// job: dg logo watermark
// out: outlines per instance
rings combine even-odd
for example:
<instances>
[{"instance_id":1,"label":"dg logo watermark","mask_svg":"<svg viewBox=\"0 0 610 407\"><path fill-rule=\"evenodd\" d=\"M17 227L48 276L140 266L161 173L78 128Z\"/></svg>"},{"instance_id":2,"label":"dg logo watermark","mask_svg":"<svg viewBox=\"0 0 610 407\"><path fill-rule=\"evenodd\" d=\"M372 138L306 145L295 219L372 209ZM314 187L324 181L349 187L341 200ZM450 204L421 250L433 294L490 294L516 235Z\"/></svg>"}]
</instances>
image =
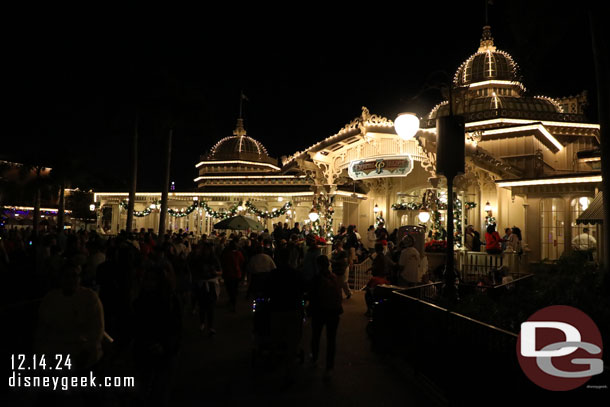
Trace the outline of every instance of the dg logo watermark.
<instances>
[{"instance_id":1,"label":"dg logo watermark","mask_svg":"<svg viewBox=\"0 0 610 407\"><path fill-rule=\"evenodd\" d=\"M519 363L526 376L537 385L548 390L559 391L565 391L574 389L584 384L593 376L603 372L602 348L602 340L600 332L593 320L583 312L575 308L567 306L551 306L542 309L530 316L527 321L521 324L521 329L517 343L517 354Z\"/></svg>"}]
</instances>

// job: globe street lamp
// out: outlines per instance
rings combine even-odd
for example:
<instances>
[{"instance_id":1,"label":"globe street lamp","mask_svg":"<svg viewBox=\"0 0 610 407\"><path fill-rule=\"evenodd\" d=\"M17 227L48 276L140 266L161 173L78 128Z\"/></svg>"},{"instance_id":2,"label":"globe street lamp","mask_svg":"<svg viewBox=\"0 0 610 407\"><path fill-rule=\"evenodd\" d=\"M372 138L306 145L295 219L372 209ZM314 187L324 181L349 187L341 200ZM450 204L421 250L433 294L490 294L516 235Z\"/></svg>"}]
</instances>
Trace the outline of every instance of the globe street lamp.
<instances>
[{"instance_id":1,"label":"globe street lamp","mask_svg":"<svg viewBox=\"0 0 610 407\"><path fill-rule=\"evenodd\" d=\"M312 223L318 220L319 219L319 215L316 210L312 208L308 216Z\"/></svg>"},{"instance_id":2,"label":"globe street lamp","mask_svg":"<svg viewBox=\"0 0 610 407\"><path fill-rule=\"evenodd\" d=\"M396 132L401 139L406 140L412 139L415 135L419 129L419 120L414 113L400 113L394 121L394 125Z\"/></svg>"},{"instance_id":3,"label":"globe street lamp","mask_svg":"<svg viewBox=\"0 0 610 407\"><path fill-rule=\"evenodd\" d=\"M447 245L446 262L444 275L445 283L444 295L451 300L456 298L456 288L455 283L456 275L454 267L454 218L453 209L454 205L453 194L453 181L455 176L464 173L465 136L464 117L453 115L451 90L449 91L450 111L448 116L438 116L436 122L437 135L436 148L436 173L447 177ZM401 138L407 140L415 135L419 126L419 122L414 114L400 114L395 121L395 129ZM419 214L421 222L427 217L423 212Z\"/></svg>"}]
</instances>

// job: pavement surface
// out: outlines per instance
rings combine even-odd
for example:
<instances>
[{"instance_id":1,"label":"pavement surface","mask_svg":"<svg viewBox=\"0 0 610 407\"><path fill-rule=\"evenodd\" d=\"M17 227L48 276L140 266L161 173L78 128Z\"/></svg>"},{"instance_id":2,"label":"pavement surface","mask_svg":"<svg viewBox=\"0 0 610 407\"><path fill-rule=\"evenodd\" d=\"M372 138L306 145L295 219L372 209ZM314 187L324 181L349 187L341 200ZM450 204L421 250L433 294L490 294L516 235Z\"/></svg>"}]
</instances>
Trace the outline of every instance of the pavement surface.
<instances>
[{"instance_id":1,"label":"pavement surface","mask_svg":"<svg viewBox=\"0 0 610 407\"><path fill-rule=\"evenodd\" d=\"M411 378L407 377L389 361L372 352L366 332L368 318L364 314L366 309L363 292L354 292L351 298L343 300L344 311L338 328L335 370L330 378L325 377L325 331L322 335L318 367L314 367L306 358L304 365L296 362L292 383L286 384L284 377L273 365L252 362L252 351L255 347L252 334L253 316L250 302L240 295L236 312L230 312L226 302L224 288L217 309L216 335L210 336L199 331L199 319L197 315L185 314L185 331L182 351L179 357L172 384L171 405L222 406L266 405L312 406L319 403L338 406L404 406L433 405L432 396ZM305 321L302 343L306 356L310 353L311 321Z\"/></svg>"}]
</instances>

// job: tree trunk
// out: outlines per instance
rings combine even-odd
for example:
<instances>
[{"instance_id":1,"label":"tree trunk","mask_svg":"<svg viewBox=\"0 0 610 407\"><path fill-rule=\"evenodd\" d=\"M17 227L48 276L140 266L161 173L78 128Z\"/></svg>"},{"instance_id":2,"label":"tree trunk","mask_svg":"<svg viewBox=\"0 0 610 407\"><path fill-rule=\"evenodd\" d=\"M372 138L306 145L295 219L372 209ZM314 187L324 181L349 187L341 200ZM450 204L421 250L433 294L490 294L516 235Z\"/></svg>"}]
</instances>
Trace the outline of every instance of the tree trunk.
<instances>
[{"instance_id":1,"label":"tree trunk","mask_svg":"<svg viewBox=\"0 0 610 407\"><path fill-rule=\"evenodd\" d=\"M131 233L132 229L134 214L134 209L136 197L137 181L138 148L138 119L136 116L134 132L132 140L131 159L131 175L129 197L127 212L127 222L126 229L127 233Z\"/></svg>"},{"instance_id":2,"label":"tree trunk","mask_svg":"<svg viewBox=\"0 0 610 407\"><path fill-rule=\"evenodd\" d=\"M168 208L168 191L170 179L171 148L172 142L172 136L173 130L170 129L168 136L166 140L165 153L166 153L164 171L162 183L162 187L161 206L159 220L159 239L162 243L165 239L166 227L166 220Z\"/></svg>"},{"instance_id":3,"label":"tree trunk","mask_svg":"<svg viewBox=\"0 0 610 407\"><path fill-rule=\"evenodd\" d=\"M593 6L589 13L593 53L596 75L596 80L598 99L598 110L600 129L601 158L610 157L610 141L608 131L608 126L610 126L610 68L608 46L608 37L603 34L604 30L602 16L606 14L602 13L601 6ZM610 178L610 161L602 159L601 164L602 178L605 182L601 182L601 189L603 192L603 212L604 216L603 225L603 260L605 268L607 272L606 276L610 281L610 269L608 266L608 261L610 254L610 190L608 186Z\"/></svg>"},{"instance_id":4,"label":"tree trunk","mask_svg":"<svg viewBox=\"0 0 610 407\"><path fill-rule=\"evenodd\" d=\"M62 179L60 184L59 197L57 217L57 233L59 234L63 233L64 220L65 216L65 180Z\"/></svg>"},{"instance_id":5,"label":"tree trunk","mask_svg":"<svg viewBox=\"0 0 610 407\"><path fill-rule=\"evenodd\" d=\"M33 214L33 237L36 238L38 237L38 231L40 220L41 197L41 191L40 186L37 186L35 193L35 198ZM36 240L38 239L33 239Z\"/></svg>"}]
</instances>

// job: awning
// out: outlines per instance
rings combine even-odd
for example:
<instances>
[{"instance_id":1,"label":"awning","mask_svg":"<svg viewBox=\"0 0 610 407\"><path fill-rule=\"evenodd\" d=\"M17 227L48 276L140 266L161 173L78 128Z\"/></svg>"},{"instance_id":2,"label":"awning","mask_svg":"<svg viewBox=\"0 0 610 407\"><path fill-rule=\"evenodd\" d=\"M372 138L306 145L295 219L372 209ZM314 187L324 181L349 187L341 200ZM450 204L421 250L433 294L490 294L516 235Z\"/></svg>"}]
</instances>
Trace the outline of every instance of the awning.
<instances>
[{"instance_id":1,"label":"awning","mask_svg":"<svg viewBox=\"0 0 610 407\"><path fill-rule=\"evenodd\" d=\"M599 224L603 223L603 193L599 192L596 196L592 202L584 212L577 218L576 223L579 224Z\"/></svg>"}]
</instances>

